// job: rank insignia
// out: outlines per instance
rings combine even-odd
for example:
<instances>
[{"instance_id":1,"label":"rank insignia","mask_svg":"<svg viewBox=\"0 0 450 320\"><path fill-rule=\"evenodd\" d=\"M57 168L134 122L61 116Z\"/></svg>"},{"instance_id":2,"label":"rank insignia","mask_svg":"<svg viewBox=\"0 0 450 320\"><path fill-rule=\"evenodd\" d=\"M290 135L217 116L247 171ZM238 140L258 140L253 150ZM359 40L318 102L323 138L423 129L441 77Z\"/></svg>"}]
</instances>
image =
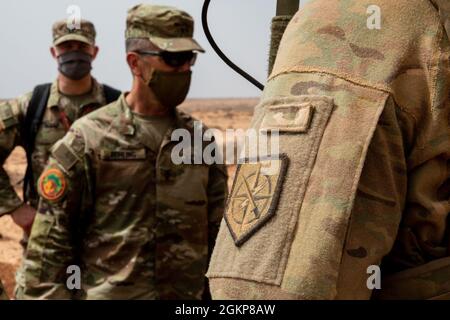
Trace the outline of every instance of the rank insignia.
<instances>
[{"instance_id":1,"label":"rank insignia","mask_svg":"<svg viewBox=\"0 0 450 320\"><path fill-rule=\"evenodd\" d=\"M245 242L275 215L276 210L284 178L286 173L288 162L287 156L283 155L277 158L250 163L241 164L238 168L233 186L224 217L236 246L240 246Z\"/></svg>"},{"instance_id":2,"label":"rank insignia","mask_svg":"<svg viewBox=\"0 0 450 320\"><path fill-rule=\"evenodd\" d=\"M56 168L52 168L47 170L43 173L39 179L38 184L39 194L45 199L49 201L56 201L62 198L65 193L67 185L65 177L61 170Z\"/></svg>"}]
</instances>

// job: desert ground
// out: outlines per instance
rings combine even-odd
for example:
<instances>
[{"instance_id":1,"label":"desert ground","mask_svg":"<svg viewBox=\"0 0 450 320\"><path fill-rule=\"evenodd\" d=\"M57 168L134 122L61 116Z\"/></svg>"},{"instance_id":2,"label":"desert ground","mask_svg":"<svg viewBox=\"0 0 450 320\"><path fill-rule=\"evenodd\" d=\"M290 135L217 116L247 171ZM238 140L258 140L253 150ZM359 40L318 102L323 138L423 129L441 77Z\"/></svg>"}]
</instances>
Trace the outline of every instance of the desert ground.
<instances>
[{"instance_id":1,"label":"desert ground","mask_svg":"<svg viewBox=\"0 0 450 320\"><path fill-rule=\"evenodd\" d=\"M227 129L241 129L246 130L250 123L254 108L259 100L251 98L252 99L192 99L185 102L180 108L203 122L206 126L223 131ZM15 273L21 262L22 254L22 249L20 242L22 235L22 231L13 222L9 216L0 217L0 277L10 297L12 297L15 284ZM23 148L17 147L9 157L4 166L10 177L11 182L14 186L18 194L21 194L22 180L26 164ZM235 166L228 166L229 176L230 174L229 185L230 187L235 170Z\"/></svg>"}]
</instances>

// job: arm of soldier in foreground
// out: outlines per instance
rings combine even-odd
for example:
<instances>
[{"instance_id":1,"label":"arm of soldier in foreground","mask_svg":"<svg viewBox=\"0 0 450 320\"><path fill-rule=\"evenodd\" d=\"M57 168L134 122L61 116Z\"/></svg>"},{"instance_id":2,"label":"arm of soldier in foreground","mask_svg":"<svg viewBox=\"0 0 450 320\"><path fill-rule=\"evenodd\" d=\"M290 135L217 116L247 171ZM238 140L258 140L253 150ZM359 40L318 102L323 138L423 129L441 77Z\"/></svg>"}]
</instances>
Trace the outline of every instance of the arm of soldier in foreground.
<instances>
[{"instance_id":1,"label":"arm of soldier in foreground","mask_svg":"<svg viewBox=\"0 0 450 320\"><path fill-rule=\"evenodd\" d=\"M86 190L85 171L83 161L73 150L73 141L79 139L70 131L63 139L56 143L52 150L52 155L46 168L38 181L38 190L40 197L38 212L32 230L26 254L22 267L22 278L18 284L16 295L17 299L72 299L77 292L69 290L66 285L67 277L67 266L77 264L77 246L79 238L81 213L84 209L82 205Z\"/></svg>"},{"instance_id":2,"label":"arm of soldier in foreground","mask_svg":"<svg viewBox=\"0 0 450 320\"><path fill-rule=\"evenodd\" d=\"M441 108L433 108L429 121L420 118L415 124L419 129L416 134L414 145L409 154L408 160L409 174L408 190L406 198L405 208L393 250L386 259L386 265L392 268L395 273L389 277L384 277L383 282L382 298L395 299L450 299L450 222L449 218L450 208L450 132L447 119L450 112L449 105L447 101Z\"/></svg>"},{"instance_id":3,"label":"arm of soldier in foreground","mask_svg":"<svg viewBox=\"0 0 450 320\"><path fill-rule=\"evenodd\" d=\"M450 135L442 117L432 117L439 120L434 122L434 132L426 132L427 125L425 120L420 125L410 113L391 107L395 104L391 99L387 105L378 125L369 149L355 200L352 217L342 258L338 291L338 299L354 299L369 298L373 292L375 298L385 298L404 299L410 295L413 299L426 299L439 294L440 286L449 280L441 282L437 281L426 282L436 276L427 266L422 275L411 274L433 261L449 256L448 236L449 232L448 217L450 210L449 198L450 192L449 183L450 173L448 169ZM371 287L370 274L368 267L373 266L381 266L381 288ZM401 275L404 270L412 275L410 283L403 275L398 284L391 282L391 275ZM397 139L392 135L396 117L399 122L399 134Z\"/></svg>"}]
</instances>

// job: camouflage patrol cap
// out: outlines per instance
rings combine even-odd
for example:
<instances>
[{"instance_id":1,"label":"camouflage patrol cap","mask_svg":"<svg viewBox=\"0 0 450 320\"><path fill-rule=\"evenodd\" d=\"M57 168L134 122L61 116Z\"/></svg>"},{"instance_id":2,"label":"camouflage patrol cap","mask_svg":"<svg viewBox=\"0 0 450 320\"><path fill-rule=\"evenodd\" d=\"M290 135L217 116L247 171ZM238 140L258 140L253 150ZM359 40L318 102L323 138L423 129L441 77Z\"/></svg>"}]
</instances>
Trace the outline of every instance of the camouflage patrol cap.
<instances>
[{"instance_id":1,"label":"camouflage patrol cap","mask_svg":"<svg viewBox=\"0 0 450 320\"><path fill-rule=\"evenodd\" d=\"M68 19L55 22L52 29L53 35L53 43L55 46L67 41L79 41L91 45L95 45L96 30L93 24L89 21L81 19L80 24L80 28L69 28Z\"/></svg>"},{"instance_id":2,"label":"camouflage patrol cap","mask_svg":"<svg viewBox=\"0 0 450 320\"><path fill-rule=\"evenodd\" d=\"M162 50L174 52L194 50L204 52L204 49L193 39L194 21L189 14L174 7L145 4L140 4L130 9L127 16L126 39L135 38L146 38Z\"/></svg>"}]
</instances>

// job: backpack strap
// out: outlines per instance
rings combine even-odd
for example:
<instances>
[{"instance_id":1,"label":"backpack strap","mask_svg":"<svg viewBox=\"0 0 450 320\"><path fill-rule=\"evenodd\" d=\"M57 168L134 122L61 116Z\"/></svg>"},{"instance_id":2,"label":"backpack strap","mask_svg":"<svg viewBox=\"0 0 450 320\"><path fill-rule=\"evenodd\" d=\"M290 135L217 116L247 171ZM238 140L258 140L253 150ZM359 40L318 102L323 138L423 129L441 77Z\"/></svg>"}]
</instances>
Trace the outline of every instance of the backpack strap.
<instances>
[{"instance_id":1,"label":"backpack strap","mask_svg":"<svg viewBox=\"0 0 450 320\"><path fill-rule=\"evenodd\" d=\"M22 133L27 160L27 167L24 179L23 188L23 194L25 203L30 198L37 195L36 189L32 181L34 181L31 162L31 157L35 147L35 139L38 131L43 119L50 94L51 84L47 83L35 87L28 107L23 126ZM108 104L117 100L120 96L121 92L105 84L103 86L106 103Z\"/></svg>"},{"instance_id":2,"label":"backpack strap","mask_svg":"<svg viewBox=\"0 0 450 320\"><path fill-rule=\"evenodd\" d=\"M50 93L51 83L39 85L34 88L32 96L28 106L22 130L22 139L26 153L27 163L27 167L23 184L23 192L24 202L26 202L30 196L31 197L37 194L36 189L33 183L32 161L31 157L35 146L35 138L43 119Z\"/></svg>"},{"instance_id":3,"label":"backpack strap","mask_svg":"<svg viewBox=\"0 0 450 320\"><path fill-rule=\"evenodd\" d=\"M120 97L121 93L120 91L105 84L103 84L103 88L106 101L107 104L109 104L115 101Z\"/></svg>"}]
</instances>

